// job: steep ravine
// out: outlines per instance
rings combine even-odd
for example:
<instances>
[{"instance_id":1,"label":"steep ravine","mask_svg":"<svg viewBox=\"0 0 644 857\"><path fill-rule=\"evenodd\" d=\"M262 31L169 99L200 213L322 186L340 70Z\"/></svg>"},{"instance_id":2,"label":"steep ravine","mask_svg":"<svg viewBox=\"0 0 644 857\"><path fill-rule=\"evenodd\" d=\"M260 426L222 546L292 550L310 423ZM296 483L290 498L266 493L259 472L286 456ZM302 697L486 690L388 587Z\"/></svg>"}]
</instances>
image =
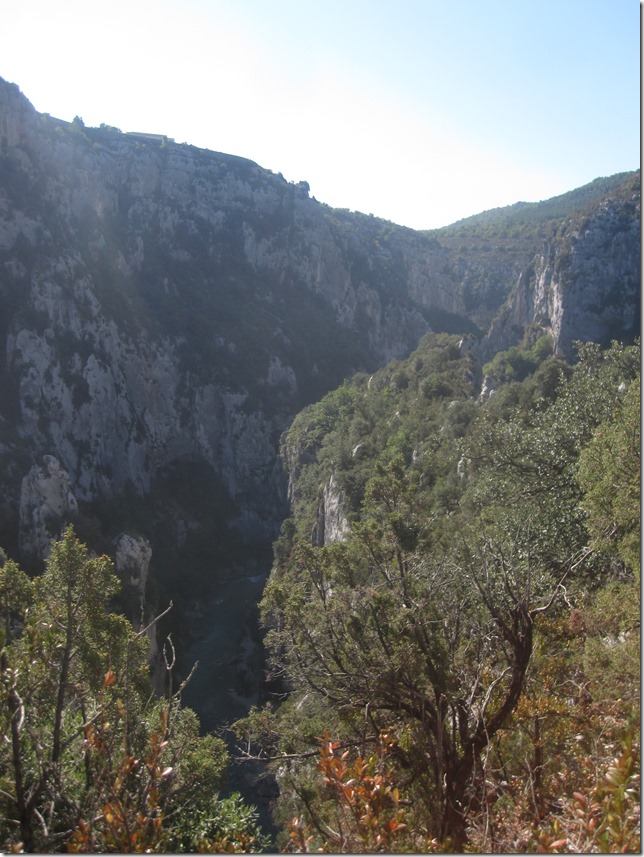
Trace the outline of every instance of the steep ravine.
<instances>
[{"instance_id":1,"label":"steep ravine","mask_svg":"<svg viewBox=\"0 0 644 857\"><path fill-rule=\"evenodd\" d=\"M123 493L144 496L178 464L199 464L211 472L229 524L249 540L270 541L282 516L276 451L280 435L295 412L358 369L368 369L408 352L430 325L426 314L432 303L452 313L458 300L433 286L436 277L435 242L398 227L392 248L372 256L372 224L346 222L309 197L307 190L242 159L106 129L87 129L37 114L15 86L0 84L0 252L3 358L0 368L4 449L13 460L19 454L38 465L43 454L54 455L67 473L78 503L120 505ZM6 486L1 534L14 546L22 465Z\"/></svg>"},{"instance_id":2,"label":"steep ravine","mask_svg":"<svg viewBox=\"0 0 644 857\"><path fill-rule=\"evenodd\" d=\"M48 542L70 518L92 549L128 555L121 563L125 608L134 617L143 598L147 618L172 599L176 606L164 626L184 648L183 667L198 657L201 667L190 692L208 727L228 712L235 717L260 691L252 619L259 587L270 566L270 546L288 509L287 485L278 454L280 438L297 412L352 375L409 355L427 330L472 334L488 352L519 341L531 324L553 334L556 347L566 354L574 338L610 336L622 329L632 336L639 317L639 174L592 202L585 214L568 214L549 227L550 244L526 239L507 265L501 246L451 242L358 213L331 209L313 198L306 182L292 183L250 161L147 135L130 135L111 128L88 128L37 113L15 84L0 82L0 544L33 572L41 568ZM130 571L136 555L146 564L145 575Z\"/></svg>"}]
</instances>

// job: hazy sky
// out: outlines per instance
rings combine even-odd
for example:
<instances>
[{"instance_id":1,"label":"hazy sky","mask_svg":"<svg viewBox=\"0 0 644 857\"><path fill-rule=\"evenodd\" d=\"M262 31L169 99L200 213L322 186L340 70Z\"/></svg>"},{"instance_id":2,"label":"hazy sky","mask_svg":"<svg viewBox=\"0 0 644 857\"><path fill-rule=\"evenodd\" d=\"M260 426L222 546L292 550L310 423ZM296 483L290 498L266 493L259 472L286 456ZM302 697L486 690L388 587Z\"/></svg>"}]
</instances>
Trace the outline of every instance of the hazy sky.
<instances>
[{"instance_id":1,"label":"hazy sky","mask_svg":"<svg viewBox=\"0 0 644 857\"><path fill-rule=\"evenodd\" d=\"M197 146L247 157L292 181L307 180L318 201L375 215L416 228L432 228L496 206L548 198L601 177L640 166L640 8L638 0L296 0L6 0L0 30L0 77L17 84L38 111L71 121L77 114L89 125L160 133Z\"/></svg>"}]
</instances>

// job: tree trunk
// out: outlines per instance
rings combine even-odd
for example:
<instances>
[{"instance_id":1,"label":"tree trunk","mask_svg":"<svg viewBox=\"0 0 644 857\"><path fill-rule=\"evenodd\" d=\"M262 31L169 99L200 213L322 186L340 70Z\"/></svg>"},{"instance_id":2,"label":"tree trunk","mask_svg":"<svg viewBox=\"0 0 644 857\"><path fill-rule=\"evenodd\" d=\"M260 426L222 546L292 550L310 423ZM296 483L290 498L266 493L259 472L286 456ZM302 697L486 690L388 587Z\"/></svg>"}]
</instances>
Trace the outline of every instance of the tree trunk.
<instances>
[{"instance_id":1,"label":"tree trunk","mask_svg":"<svg viewBox=\"0 0 644 857\"><path fill-rule=\"evenodd\" d=\"M65 639L65 643L61 661L55 708L51 759L54 764L58 764L60 760L62 727L70 666L71 662L74 637L73 616L73 594L70 587L67 593Z\"/></svg>"},{"instance_id":2,"label":"tree trunk","mask_svg":"<svg viewBox=\"0 0 644 857\"><path fill-rule=\"evenodd\" d=\"M472 771L472 764L464 764L465 760L463 758L456 766L448 771L445 776L443 810L439 839L444 844L448 838L450 842L449 849L455 853L462 853L467 841L466 824L466 815L464 809L465 795Z\"/></svg>"},{"instance_id":3,"label":"tree trunk","mask_svg":"<svg viewBox=\"0 0 644 857\"><path fill-rule=\"evenodd\" d=\"M13 772L16 796L16 804L23 850L27 853L32 853L34 849L34 844L32 828L32 813L28 805L24 784L20 735L20 722L22 715L22 703L13 683L7 696L7 706L10 713L10 720ZM3 674L8 671L7 653L3 652L0 660L0 664Z\"/></svg>"}]
</instances>

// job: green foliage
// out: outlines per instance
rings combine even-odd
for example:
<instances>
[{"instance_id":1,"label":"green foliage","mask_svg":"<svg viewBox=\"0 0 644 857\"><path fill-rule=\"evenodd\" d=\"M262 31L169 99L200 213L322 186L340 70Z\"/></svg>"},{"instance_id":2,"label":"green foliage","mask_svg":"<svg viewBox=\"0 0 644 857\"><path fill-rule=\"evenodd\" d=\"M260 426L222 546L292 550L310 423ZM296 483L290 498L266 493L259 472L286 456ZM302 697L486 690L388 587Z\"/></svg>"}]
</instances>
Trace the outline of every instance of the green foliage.
<instances>
[{"instance_id":1,"label":"green foliage","mask_svg":"<svg viewBox=\"0 0 644 857\"><path fill-rule=\"evenodd\" d=\"M33 585L28 575L23 572L13 560L9 561L3 553L0 557L0 621L2 625L0 632L0 645L5 646L9 645L15 635L21 631L29 607L33 598Z\"/></svg>"},{"instance_id":2,"label":"green foliage","mask_svg":"<svg viewBox=\"0 0 644 857\"><path fill-rule=\"evenodd\" d=\"M163 852L180 853L238 853L257 854L267 849L270 845L270 837L262 832L255 807L248 807L238 793L234 793L228 797L212 802L210 806L200 808L197 812L179 813L177 821L173 827L171 836L164 840Z\"/></svg>"},{"instance_id":3,"label":"green foliage","mask_svg":"<svg viewBox=\"0 0 644 857\"><path fill-rule=\"evenodd\" d=\"M522 381L535 371L544 360L552 354L552 338L548 335L539 337L530 348L512 346L509 350L497 353L493 359L483 367L483 373L490 376L496 384L505 383L512 381Z\"/></svg>"},{"instance_id":4,"label":"green foliage","mask_svg":"<svg viewBox=\"0 0 644 857\"><path fill-rule=\"evenodd\" d=\"M620 557L633 573L639 574L640 564L640 418L640 379L639 374L630 384L622 402L608 420L598 426L579 460L579 479L584 495L583 506L587 512L591 542L596 549L609 553L616 548Z\"/></svg>"},{"instance_id":5,"label":"green foliage","mask_svg":"<svg viewBox=\"0 0 644 857\"><path fill-rule=\"evenodd\" d=\"M157 700L150 687L146 632L136 633L126 618L107 611L119 585L108 557L90 557L70 526L60 541L53 543L43 576L32 580L4 556L0 571L0 732L0 845L8 851L144 852L165 851L170 843L179 850L187 838L193 851L199 830L208 841L239 852L267 845L257 827L255 813L234 797L223 802L219 798L229 757L223 740L210 736L200 737L198 720L192 711L181 707L179 696Z\"/></svg>"},{"instance_id":6,"label":"green foliage","mask_svg":"<svg viewBox=\"0 0 644 857\"><path fill-rule=\"evenodd\" d=\"M520 403L509 409L494 396L475 424L465 447L465 454L472 463L474 474L462 507L482 516L496 527L507 526L524 530L532 557L539 557L544 567L553 570L585 546L587 539L581 489L577 477L578 460L598 425L613 413L621 402L620 383L638 376L639 368L639 347L625 349L617 345L605 353L595 346L580 347L580 361L566 382L559 385L558 394L552 403L537 400L534 406L527 409Z\"/></svg>"},{"instance_id":7,"label":"green foliage","mask_svg":"<svg viewBox=\"0 0 644 857\"><path fill-rule=\"evenodd\" d=\"M331 813L341 811L345 826L353 805L345 802L355 783L332 803L316 781L311 759L316 737L330 730L342 747L365 747L384 731L396 737L390 760L392 782L405 781L405 825L422 832L426 846L450 840L452 846L490 848L491 835L500 850L529 843L519 827L566 791L582 783L591 746L598 748L601 733L617 738L636 720L637 701L628 688L637 688L638 600L626 557L636 528L639 446L637 436L639 347L580 345L578 363L572 368L551 357L549 339L536 337L521 350L504 355L504 365L521 369L483 405L471 399L470 366L454 338L429 336L414 354L367 379L363 376L298 417L284 442L293 480L293 518L284 529L261 607L275 670L284 678L291 698L276 710L257 712L241 729L248 749L259 746L282 767L279 818L292 819L290 847L304 850L333 825ZM324 486L334 486L351 527L341 542L310 544ZM618 604L625 597L633 607L620 624ZM606 535L605 514L614 526L600 545L596 535ZM561 759L571 766L562 779ZM495 796L481 796L494 783ZM444 372L445 390L436 383Z\"/></svg>"},{"instance_id":8,"label":"green foliage","mask_svg":"<svg viewBox=\"0 0 644 857\"><path fill-rule=\"evenodd\" d=\"M431 334L424 337L416 351L405 361L393 363L369 378L363 375L357 376L298 415L286 435L283 451L291 472L296 475L292 499L296 532L300 535L308 535L316 520L321 485L334 473L349 517L358 517L375 459L385 463L400 452L408 466L415 456L419 463L423 459L433 481L455 468L456 445L448 449L449 462L442 453L436 459L425 455L435 444L436 433L445 422L452 440L463 433L468 420L473 414L468 398L472 393L473 367L471 357L460 349L460 337L443 334Z\"/></svg>"},{"instance_id":9,"label":"green foliage","mask_svg":"<svg viewBox=\"0 0 644 857\"><path fill-rule=\"evenodd\" d=\"M640 600L639 583L634 581L612 583L597 593L591 605L584 614L584 622L586 637L582 653L582 664L594 700L613 704L618 699L630 719L637 717L640 691Z\"/></svg>"}]
</instances>

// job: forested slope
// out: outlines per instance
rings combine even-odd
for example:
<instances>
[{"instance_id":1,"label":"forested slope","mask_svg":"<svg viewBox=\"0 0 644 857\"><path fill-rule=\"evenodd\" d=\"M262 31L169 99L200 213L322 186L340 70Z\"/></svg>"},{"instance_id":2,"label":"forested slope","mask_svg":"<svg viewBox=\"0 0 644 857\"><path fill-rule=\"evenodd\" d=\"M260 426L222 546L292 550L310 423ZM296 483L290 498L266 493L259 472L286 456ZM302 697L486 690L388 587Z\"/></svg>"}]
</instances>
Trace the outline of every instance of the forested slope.
<instances>
[{"instance_id":1,"label":"forested slope","mask_svg":"<svg viewBox=\"0 0 644 857\"><path fill-rule=\"evenodd\" d=\"M275 760L282 793L277 814L291 825L291 846L345 851L462 849L512 851L633 847L636 842L639 696L639 348L582 346L574 368L549 355L547 338L521 353L520 380L505 382L486 401L475 400L471 360L465 342L455 337L428 335L411 357L373 375L357 377L298 415L284 442L294 514L284 525L262 607L275 669L286 695L236 728ZM310 755L327 734L316 768Z\"/></svg>"},{"instance_id":2,"label":"forested slope","mask_svg":"<svg viewBox=\"0 0 644 857\"><path fill-rule=\"evenodd\" d=\"M639 577L640 347L579 345L579 361L573 367L550 355L548 338L497 357L489 373L516 372L491 395L477 398L469 341L430 333L410 357L371 376L359 375L300 414L283 441L293 510L275 547L274 567L261 606L274 671L265 705L234 725L243 759L265 759L281 790L274 811L279 847L292 851L374 852L417 851L546 852L639 850ZM31 579L3 555L0 565L0 631L3 691L0 790L2 847L29 851L257 851L270 845L253 811L237 795L221 798L228 757L222 740L199 736L197 717L181 705L181 686L160 700L152 691L148 676L146 633L110 611L119 584L107 557L91 557L70 528L52 548L43 576ZM164 661L171 672L175 651L168 640Z\"/></svg>"},{"instance_id":3,"label":"forested slope","mask_svg":"<svg viewBox=\"0 0 644 857\"><path fill-rule=\"evenodd\" d=\"M637 756L639 481L639 399L640 215L640 171L603 179L542 204L518 204L427 234L316 201L305 181L294 183L250 161L153 136L39 115L15 85L0 80L0 542L11 559L0 561L0 718L0 846L8 850L257 848L265 842L253 813L237 799L220 799L226 762L223 743L199 733L258 707L238 729L248 756L275 756L276 813L292 849L367 850L497 849L633 847ZM285 517L261 611L275 670L264 687L255 595L270 570L270 547ZM201 644L199 680L189 685L202 725L175 694Z\"/></svg>"}]
</instances>

